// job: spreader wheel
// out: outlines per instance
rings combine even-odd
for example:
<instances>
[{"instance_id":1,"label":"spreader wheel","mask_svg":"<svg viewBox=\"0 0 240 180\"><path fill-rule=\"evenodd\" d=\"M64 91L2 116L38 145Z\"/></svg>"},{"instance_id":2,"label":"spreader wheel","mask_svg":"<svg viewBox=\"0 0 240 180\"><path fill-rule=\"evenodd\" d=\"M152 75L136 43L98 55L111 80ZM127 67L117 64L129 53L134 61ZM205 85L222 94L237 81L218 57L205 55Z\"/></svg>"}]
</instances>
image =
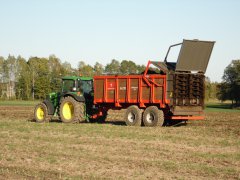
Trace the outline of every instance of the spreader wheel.
<instances>
[{"instance_id":1,"label":"spreader wheel","mask_svg":"<svg viewBox=\"0 0 240 180\"><path fill-rule=\"evenodd\" d=\"M40 103L36 105L34 111L34 117L37 123L38 121L38 123L49 122L51 119L52 115L49 115L48 112L47 107L44 103Z\"/></svg>"},{"instance_id":2,"label":"spreader wheel","mask_svg":"<svg viewBox=\"0 0 240 180\"><path fill-rule=\"evenodd\" d=\"M141 110L137 107L139 106L133 105L129 107L128 107L126 112L125 113L125 118L124 116L125 121L128 126L141 126L142 120L142 110Z\"/></svg>"},{"instance_id":3,"label":"spreader wheel","mask_svg":"<svg viewBox=\"0 0 240 180\"><path fill-rule=\"evenodd\" d=\"M155 106L151 106L149 107L144 111L143 116L143 121L144 125L149 127L158 126L162 126L164 123L164 114L162 110L160 110Z\"/></svg>"}]
</instances>

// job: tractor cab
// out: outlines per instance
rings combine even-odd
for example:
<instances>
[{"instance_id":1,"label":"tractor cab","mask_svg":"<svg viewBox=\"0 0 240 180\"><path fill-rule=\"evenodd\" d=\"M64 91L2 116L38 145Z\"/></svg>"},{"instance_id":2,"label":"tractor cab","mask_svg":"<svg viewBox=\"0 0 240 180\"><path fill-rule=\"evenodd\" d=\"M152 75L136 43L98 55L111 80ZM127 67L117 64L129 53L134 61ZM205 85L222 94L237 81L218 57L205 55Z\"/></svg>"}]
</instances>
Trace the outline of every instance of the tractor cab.
<instances>
[{"instance_id":1,"label":"tractor cab","mask_svg":"<svg viewBox=\"0 0 240 180\"><path fill-rule=\"evenodd\" d=\"M89 77L73 76L67 76L62 78L62 94L67 94L69 93L74 94L78 96L86 96L91 95L91 94L93 90L93 79Z\"/></svg>"}]
</instances>

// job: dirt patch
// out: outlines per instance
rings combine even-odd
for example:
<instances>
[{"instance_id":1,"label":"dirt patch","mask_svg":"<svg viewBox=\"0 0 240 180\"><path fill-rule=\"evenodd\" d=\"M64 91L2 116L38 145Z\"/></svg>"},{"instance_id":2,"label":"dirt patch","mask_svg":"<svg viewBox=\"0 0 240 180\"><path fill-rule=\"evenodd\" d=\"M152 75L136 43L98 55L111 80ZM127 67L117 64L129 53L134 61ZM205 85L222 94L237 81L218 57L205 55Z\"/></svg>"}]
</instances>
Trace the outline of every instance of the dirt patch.
<instances>
[{"instance_id":1,"label":"dirt patch","mask_svg":"<svg viewBox=\"0 0 240 180\"><path fill-rule=\"evenodd\" d=\"M33 118L34 107L32 106L0 106L0 118L8 118L13 119L11 118L18 119L22 119L24 118L29 120Z\"/></svg>"}]
</instances>

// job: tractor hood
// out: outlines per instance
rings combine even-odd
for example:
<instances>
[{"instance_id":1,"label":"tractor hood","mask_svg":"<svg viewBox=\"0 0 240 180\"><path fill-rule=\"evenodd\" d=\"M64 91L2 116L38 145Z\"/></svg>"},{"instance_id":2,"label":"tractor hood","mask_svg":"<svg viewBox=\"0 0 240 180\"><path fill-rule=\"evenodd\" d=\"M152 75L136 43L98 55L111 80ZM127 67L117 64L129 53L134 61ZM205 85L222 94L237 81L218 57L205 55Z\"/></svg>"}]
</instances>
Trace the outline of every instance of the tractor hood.
<instances>
[{"instance_id":1,"label":"tractor hood","mask_svg":"<svg viewBox=\"0 0 240 180\"><path fill-rule=\"evenodd\" d=\"M175 71L195 71L205 73L207 68L208 64L212 51L215 41L209 41L189 40L183 40L183 41L178 58L176 65Z\"/></svg>"}]
</instances>

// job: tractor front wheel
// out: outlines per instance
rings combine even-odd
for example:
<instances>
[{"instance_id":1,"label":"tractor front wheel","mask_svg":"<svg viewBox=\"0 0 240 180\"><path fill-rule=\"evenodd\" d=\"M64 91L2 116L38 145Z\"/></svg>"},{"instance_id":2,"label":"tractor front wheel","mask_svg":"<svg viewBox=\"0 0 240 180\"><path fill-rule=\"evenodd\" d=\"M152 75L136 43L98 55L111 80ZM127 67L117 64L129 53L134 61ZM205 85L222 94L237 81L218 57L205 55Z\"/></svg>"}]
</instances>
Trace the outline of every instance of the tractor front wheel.
<instances>
[{"instance_id":1,"label":"tractor front wheel","mask_svg":"<svg viewBox=\"0 0 240 180\"><path fill-rule=\"evenodd\" d=\"M76 101L75 99L69 96L67 97L66 97L61 101L60 108L60 117L62 122L67 123L74 123L81 122L85 120L84 107L84 103Z\"/></svg>"},{"instance_id":2,"label":"tractor front wheel","mask_svg":"<svg viewBox=\"0 0 240 180\"><path fill-rule=\"evenodd\" d=\"M38 123L49 122L51 119L52 115L49 115L48 112L47 107L44 103L41 103L37 104L34 110L34 117L37 123L38 121Z\"/></svg>"}]
</instances>

